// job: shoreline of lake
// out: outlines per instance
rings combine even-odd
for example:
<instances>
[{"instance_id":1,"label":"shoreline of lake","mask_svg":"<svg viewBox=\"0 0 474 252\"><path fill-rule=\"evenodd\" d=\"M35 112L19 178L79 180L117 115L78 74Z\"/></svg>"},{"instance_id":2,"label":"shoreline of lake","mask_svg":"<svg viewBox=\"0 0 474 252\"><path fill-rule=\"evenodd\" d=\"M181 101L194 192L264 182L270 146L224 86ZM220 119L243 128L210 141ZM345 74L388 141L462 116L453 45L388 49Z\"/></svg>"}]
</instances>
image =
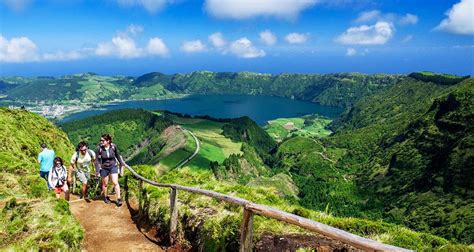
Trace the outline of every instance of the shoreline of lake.
<instances>
[{"instance_id":1,"label":"shoreline of lake","mask_svg":"<svg viewBox=\"0 0 474 252\"><path fill-rule=\"evenodd\" d=\"M199 115L201 116L206 115L217 118L232 118L244 116L248 116L260 125L265 125L268 120L287 117L297 117L310 114L316 114L330 118L336 118L343 110L342 108L322 105L310 102L291 99L282 97L268 96L243 95L239 94L231 95L225 94L211 94L207 95L184 95L178 98L174 98L146 100L138 100L116 101L103 105L98 108L90 109L79 112L73 113L60 119L60 123L81 119L92 116L99 115L112 110L131 108L140 108L148 110L166 110L194 116Z\"/></svg>"}]
</instances>

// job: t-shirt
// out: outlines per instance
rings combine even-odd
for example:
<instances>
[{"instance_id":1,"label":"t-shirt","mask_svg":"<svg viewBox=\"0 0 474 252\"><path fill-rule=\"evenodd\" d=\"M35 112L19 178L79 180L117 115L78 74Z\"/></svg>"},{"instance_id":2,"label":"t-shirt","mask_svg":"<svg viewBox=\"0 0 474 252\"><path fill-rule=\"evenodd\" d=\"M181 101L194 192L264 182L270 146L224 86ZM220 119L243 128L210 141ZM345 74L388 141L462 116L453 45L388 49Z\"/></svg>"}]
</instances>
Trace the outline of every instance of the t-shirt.
<instances>
[{"instance_id":1,"label":"t-shirt","mask_svg":"<svg viewBox=\"0 0 474 252\"><path fill-rule=\"evenodd\" d=\"M54 163L55 153L54 151L46 148L41 152L40 152L38 156L38 160L40 163L40 171L43 172L49 172L53 166Z\"/></svg>"},{"instance_id":2,"label":"t-shirt","mask_svg":"<svg viewBox=\"0 0 474 252\"><path fill-rule=\"evenodd\" d=\"M94 152L90 150L87 150L84 156L81 152L79 152L79 156L77 160L77 168L76 165L76 160L77 152L74 153L71 158L71 164L72 164L79 170L85 172L89 172L89 167L91 163L92 160L95 159L96 156ZM92 154L92 158L91 156Z\"/></svg>"}]
</instances>

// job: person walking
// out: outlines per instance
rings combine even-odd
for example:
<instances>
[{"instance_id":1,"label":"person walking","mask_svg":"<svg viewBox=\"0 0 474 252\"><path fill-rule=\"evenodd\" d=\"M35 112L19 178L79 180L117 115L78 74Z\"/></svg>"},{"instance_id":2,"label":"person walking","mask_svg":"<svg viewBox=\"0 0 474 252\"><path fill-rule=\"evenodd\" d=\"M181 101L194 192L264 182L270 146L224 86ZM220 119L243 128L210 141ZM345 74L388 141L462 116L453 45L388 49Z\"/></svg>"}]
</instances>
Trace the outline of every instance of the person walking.
<instances>
[{"instance_id":1,"label":"person walking","mask_svg":"<svg viewBox=\"0 0 474 252\"><path fill-rule=\"evenodd\" d=\"M54 158L54 165L51 169L48 176L48 182L50 187L53 188L57 198L60 198L60 192L64 192L66 201L69 201L69 190L68 186L66 182L67 178L67 173L66 168L63 164L63 160L59 157Z\"/></svg>"},{"instance_id":2,"label":"person walking","mask_svg":"<svg viewBox=\"0 0 474 252\"><path fill-rule=\"evenodd\" d=\"M55 154L54 150L50 149L48 149L46 144L42 142L41 146L42 150L38 155L38 162L40 165L40 176L46 181L48 186L48 190L49 190L53 189L49 186L48 180L48 176L50 171L53 166L54 162Z\"/></svg>"},{"instance_id":3,"label":"person walking","mask_svg":"<svg viewBox=\"0 0 474 252\"><path fill-rule=\"evenodd\" d=\"M87 195L87 191L88 181L90 178L90 164L93 164L95 162L96 158L95 152L89 149L87 142L81 141L77 146L76 152L72 156L70 161L70 165L68 173L68 184L72 184L72 172L75 172L76 177L82 184L82 188L81 192L80 199L85 198L86 200L88 199Z\"/></svg>"},{"instance_id":4,"label":"person walking","mask_svg":"<svg viewBox=\"0 0 474 252\"><path fill-rule=\"evenodd\" d=\"M108 134L103 134L100 139L100 144L96 152L96 161L95 166L96 170L96 174L101 176L102 180L102 189L103 199L106 204L110 203L110 199L107 195L107 189L109 178L110 177L112 181L116 195L117 199L116 204L120 207L122 203L120 188L118 181L118 171L117 162L119 162L123 168L125 165L118 149L116 145L112 143L112 137Z\"/></svg>"}]
</instances>

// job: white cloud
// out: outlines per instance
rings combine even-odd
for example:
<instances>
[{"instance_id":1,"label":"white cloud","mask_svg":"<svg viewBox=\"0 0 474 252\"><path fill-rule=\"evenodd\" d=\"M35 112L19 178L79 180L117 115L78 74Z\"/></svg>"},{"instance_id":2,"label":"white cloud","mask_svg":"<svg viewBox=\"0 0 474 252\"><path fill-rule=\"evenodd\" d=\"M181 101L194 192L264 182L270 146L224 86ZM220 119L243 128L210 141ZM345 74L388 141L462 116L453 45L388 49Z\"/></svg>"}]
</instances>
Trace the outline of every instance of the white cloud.
<instances>
[{"instance_id":1,"label":"white cloud","mask_svg":"<svg viewBox=\"0 0 474 252\"><path fill-rule=\"evenodd\" d=\"M403 25L413 25L417 23L418 21L418 17L415 15L408 13L406 15L400 18L399 23Z\"/></svg>"},{"instance_id":2,"label":"white cloud","mask_svg":"<svg viewBox=\"0 0 474 252\"><path fill-rule=\"evenodd\" d=\"M271 16L281 18L292 19L297 18L300 12L315 5L319 1L315 0L243 0L205 0L204 6L207 12L218 18L245 19L260 16Z\"/></svg>"},{"instance_id":3,"label":"white cloud","mask_svg":"<svg viewBox=\"0 0 474 252\"><path fill-rule=\"evenodd\" d=\"M357 54L357 50L353 48L347 48L346 55L347 56L355 56Z\"/></svg>"},{"instance_id":4,"label":"white cloud","mask_svg":"<svg viewBox=\"0 0 474 252\"><path fill-rule=\"evenodd\" d=\"M266 45L271 46L277 43L277 38L270 30L266 30L261 32L260 31L259 38L260 36L260 41Z\"/></svg>"},{"instance_id":5,"label":"white cloud","mask_svg":"<svg viewBox=\"0 0 474 252\"><path fill-rule=\"evenodd\" d=\"M166 56L169 54L169 50L166 45L161 38L157 37L153 38L151 38L148 43L147 50L148 53L152 55L155 55Z\"/></svg>"},{"instance_id":6,"label":"white cloud","mask_svg":"<svg viewBox=\"0 0 474 252\"><path fill-rule=\"evenodd\" d=\"M95 50L95 54L101 56L109 56L113 54L114 54L115 49L112 43L108 42L109 43L99 43L96 49Z\"/></svg>"},{"instance_id":7,"label":"white cloud","mask_svg":"<svg viewBox=\"0 0 474 252\"><path fill-rule=\"evenodd\" d=\"M294 33L289 33L285 38L286 41L291 44L298 44L305 43L308 39L309 38L308 34Z\"/></svg>"},{"instance_id":8,"label":"white cloud","mask_svg":"<svg viewBox=\"0 0 474 252\"><path fill-rule=\"evenodd\" d=\"M157 12L163 8L168 4L173 2L173 0L117 0L118 4L121 6L126 7L139 6L145 8L148 12L153 13Z\"/></svg>"},{"instance_id":9,"label":"white cloud","mask_svg":"<svg viewBox=\"0 0 474 252\"><path fill-rule=\"evenodd\" d=\"M129 33L133 35L139 34L140 33L144 31L144 30L143 26L139 25L131 24L127 27L127 33Z\"/></svg>"},{"instance_id":10,"label":"white cloud","mask_svg":"<svg viewBox=\"0 0 474 252\"><path fill-rule=\"evenodd\" d=\"M100 56L109 56L116 55L121 58L134 58L142 56L143 52L143 49L137 47L134 40L127 36L119 35L114 37L113 37L111 42L101 43L96 47L95 53Z\"/></svg>"},{"instance_id":11,"label":"white cloud","mask_svg":"<svg viewBox=\"0 0 474 252\"><path fill-rule=\"evenodd\" d=\"M361 12L358 17L353 21L356 23L363 23L378 22L382 21L390 23L394 23L396 22L402 25L413 25L417 23L418 21L418 16L408 13L402 16L398 14L392 13L382 13L381 11L377 10L370 10L372 11Z\"/></svg>"},{"instance_id":12,"label":"white cloud","mask_svg":"<svg viewBox=\"0 0 474 252\"><path fill-rule=\"evenodd\" d=\"M262 57L266 55L265 51L264 51L253 46L252 42L245 37L244 37L232 42L229 49L231 53L232 53L242 58L251 58Z\"/></svg>"},{"instance_id":13,"label":"white cloud","mask_svg":"<svg viewBox=\"0 0 474 252\"><path fill-rule=\"evenodd\" d=\"M371 11L361 12L358 17L355 21L355 22L360 23L369 22L374 20L378 20L380 18L381 14L382 13L378 10L373 10Z\"/></svg>"},{"instance_id":14,"label":"white cloud","mask_svg":"<svg viewBox=\"0 0 474 252\"><path fill-rule=\"evenodd\" d=\"M374 25L364 25L356 27L351 27L338 37L337 36L336 41L342 44L348 44L371 45L376 45L385 44L393 35L394 31L393 24L386 22L378 22Z\"/></svg>"},{"instance_id":15,"label":"white cloud","mask_svg":"<svg viewBox=\"0 0 474 252\"><path fill-rule=\"evenodd\" d=\"M205 44L203 44L201 40L195 40L191 41L184 41L180 49L185 52L190 53L202 52L202 51L206 50L206 48Z\"/></svg>"},{"instance_id":16,"label":"white cloud","mask_svg":"<svg viewBox=\"0 0 474 252\"><path fill-rule=\"evenodd\" d=\"M25 62L38 61L40 58L36 44L27 37L14 37L9 40L4 37L0 34L0 62L16 63Z\"/></svg>"},{"instance_id":17,"label":"white cloud","mask_svg":"<svg viewBox=\"0 0 474 252\"><path fill-rule=\"evenodd\" d=\"M448 17L441 21L441 23L434 29L439 30L446 31L451 33L469 35L474 35L474 0L462 0L458 3L453 5L452 8L447 11L446 14Z\"/></svg>"},{"instance_id":18,"label":"white cloud","mask_svg":"<svg viewBox=\"0 0 474 252\"><path fill-rule=\"evenodd\" d=\"M217 32L215 33L214 33L209 36L209 40L214 47L219 48L223 48L227 43L222 34L223 33Z\"/></svg>"}]
</instances>

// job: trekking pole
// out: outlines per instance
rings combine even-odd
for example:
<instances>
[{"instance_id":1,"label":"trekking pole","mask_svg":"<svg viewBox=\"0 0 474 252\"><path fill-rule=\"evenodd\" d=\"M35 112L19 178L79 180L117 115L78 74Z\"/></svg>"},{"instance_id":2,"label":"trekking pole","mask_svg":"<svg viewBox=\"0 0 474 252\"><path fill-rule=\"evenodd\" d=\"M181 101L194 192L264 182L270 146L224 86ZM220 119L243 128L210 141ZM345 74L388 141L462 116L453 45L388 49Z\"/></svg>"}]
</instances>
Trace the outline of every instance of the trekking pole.
<instances>
[{"instance_id":1,"label":"trekking pole","mask_svg":"<svg viewBox=\"0 0 474 252\"><path fill-rule=\"evenodd\" d=\"M99 187L100 182L101 184L100 177L95 174L91 174L91 181L90 185L87 190L87 194L89 197L90 198L95 199L97 196L97 194Z\"/></svg>"}]
</instances>

